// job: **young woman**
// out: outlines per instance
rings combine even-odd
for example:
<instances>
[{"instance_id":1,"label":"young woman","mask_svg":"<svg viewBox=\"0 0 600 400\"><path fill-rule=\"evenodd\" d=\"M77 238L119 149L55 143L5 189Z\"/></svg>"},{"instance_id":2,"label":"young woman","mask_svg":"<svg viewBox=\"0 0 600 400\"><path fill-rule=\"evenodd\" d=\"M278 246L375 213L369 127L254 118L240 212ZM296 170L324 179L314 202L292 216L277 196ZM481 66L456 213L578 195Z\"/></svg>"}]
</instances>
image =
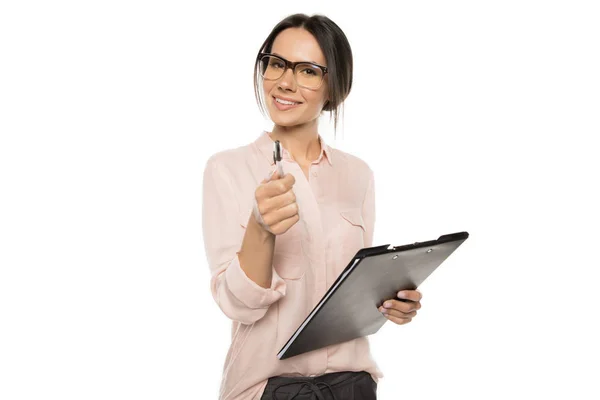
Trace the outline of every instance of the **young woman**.
<instances>
[{"instance_id":1,"label":"young woman","mask_svg":"<svg viewBox=\"0 0 600 400\"><path fill-rule=\"evenodd\" d=\"M318 132L318 120L323 111L331 111L337 127L338 111L352 87L352 52L346 37L339 27L325 16L297 14L284 19L276 26L260 48L255 67L255 92L262 111L266 109L274 125L272 132L262 132L251 144L215 153L206 163L203 185L203 228L205 248L212 275L211 288L214 299L222 310L232 321L232 341L224 366L220 395L220 400L283 399L376 399L377 380L383 376L370 354L368 338L364 337L282 360L275 356L341 272L350 258L362 247L372 246L375 218L374 175L368 165L359 158L328 146ZM402 302L391 299L380 311L397 324L409 323L420 307L421 294L417 291L402 291L398 295L413 302ZM283 177L276 171L273 160L273 143L279 139L283 149Z\"/></svg>"}]
</instances>

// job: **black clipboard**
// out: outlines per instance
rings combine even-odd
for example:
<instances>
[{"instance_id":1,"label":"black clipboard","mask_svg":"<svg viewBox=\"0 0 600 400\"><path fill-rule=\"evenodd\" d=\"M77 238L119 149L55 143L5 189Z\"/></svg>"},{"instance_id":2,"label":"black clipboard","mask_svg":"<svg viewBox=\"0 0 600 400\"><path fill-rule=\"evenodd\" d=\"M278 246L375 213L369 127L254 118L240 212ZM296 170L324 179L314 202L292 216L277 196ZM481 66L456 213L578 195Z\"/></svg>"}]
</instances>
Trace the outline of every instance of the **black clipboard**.
<instances>
[{"instance_id":1,"label":"black clipboard","mask_svg":"<svg viewBox=\"0 0 600 400\"><path fill-rule=\"evenodd\" d=\"M359 250L312 311L279 352L277 356L280 360L335 344L376 333L388 320L377 310L385 300L395 298L399 290L414 290L469 237L466 231L441 236L436 240L415 243L396 247L388 245L364 248Z\"/></svg>"}]
</instances>

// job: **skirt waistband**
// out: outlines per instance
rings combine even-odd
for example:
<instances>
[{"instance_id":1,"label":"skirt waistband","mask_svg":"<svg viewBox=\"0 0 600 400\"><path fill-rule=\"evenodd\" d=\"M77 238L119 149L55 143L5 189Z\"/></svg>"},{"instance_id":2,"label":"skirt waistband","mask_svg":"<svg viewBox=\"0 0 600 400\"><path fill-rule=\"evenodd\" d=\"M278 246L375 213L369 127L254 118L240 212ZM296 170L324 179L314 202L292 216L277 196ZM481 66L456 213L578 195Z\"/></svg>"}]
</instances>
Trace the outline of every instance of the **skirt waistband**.
<instances>
[{"instance_id":1,"label":"skirt waistband","mask_svg":"<svg viewBox=\"0 0 600 400\"><path fill-rule=\"evenodd\" d=\"M330 395L332 399L336 399L334 393L336 388L340 388L346 385L351 385L356 381L360 379L372 379L370 374L365 371L353 372L355 371L345 371L343 372L330 373L314 377L296 376L278 376L269 378L267 385L263 394L263 399L277 399L276 394L287 395L291 394L295 395L314 394L319 399L325 398L325 394Z\"/></svg>"}]
</instances>

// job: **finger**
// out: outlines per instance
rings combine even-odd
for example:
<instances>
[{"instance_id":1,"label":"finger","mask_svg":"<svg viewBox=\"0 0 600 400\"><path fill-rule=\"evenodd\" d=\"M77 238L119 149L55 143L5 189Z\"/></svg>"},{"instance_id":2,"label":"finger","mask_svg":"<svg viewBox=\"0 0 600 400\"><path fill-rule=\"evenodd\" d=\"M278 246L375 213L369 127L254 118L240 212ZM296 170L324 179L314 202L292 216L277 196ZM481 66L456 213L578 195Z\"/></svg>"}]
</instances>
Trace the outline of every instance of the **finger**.
<instances>
[{"instance_id":1,"label":"finger","mask_svg":"<svg viewBox=\"0 0 600 400\"><path fill-rule=\"evenodd\" d=\"M271 181L280 180L285 180L286 184L291 184L295 183L295 179L293 175L289 173L284 173L284 175L280 175L280 174L277 168L275 168L275 169L269 172L263 181L263 183L266 183Z\"/></svg>"},{"instance_id":2,"label":"finger","mask_svg":"<svg viewBox=\"0 0 600 400\"><path fill-rule=\"evenodd\" d=\"M407 319L395 317L390 315L387 315L386 318L391 321L399 325L403 325L409 323L413 319L409 318Z\"/></svg>"},{"instance_id":3,"label":"finger","mask_svg":"<svg viewBox=\"0 0 600 400\"><path fill-rule=\"evenodd\" d=\"M286 232L291 227L296 223L299 221L299 215L297 214L293 216L293 217L285 219L285 220L278 222L271 226L271 230L277 234L281 234Z\"/></svg>"},{"instance_id":4,"label":"finger","mask_svg":"<svg viewBox=\"0 0 600 400\"><path fill-rule=\"evenodd\" d=\"M417 302L421 300L422 298L422 293L416 290L402 290L397 293L398 298Z\"/></svg>"},{"instance_id":5,"label":"finger","mask_svg":"<svg viewBox=\"0 0 600 400\"><path fill-rule=\"evenodd\" d=\"M258 186L255 192L257 198L268 198L275 197L286 192L287 191L285 185L282 181L282 179L278 179L276 180L272 180L267 182L263 182L260 186Z\"/></svg>"},{"instance_id":6,"label":"finger","mask_svg":"<svg viewBox=\"0 0 600 400\"><path fill-rule=\"evenodd\" d=\"M298 203L294 202L276 210L262 214L263 216L263 220L267 225L271 225L286 219L293 217L298 214Z\"/></svg>"},{"instance_id":7,"label":"finger","mask_svg":"<svg viewBox=\"0 0 600 400\"><path fill-rule=\"evenodd\" d=\"M261 182L261 184L263 184L275 179L280 179L277 168L274 169L269 171L269 172Z\"/></svg>"},{"instance_id":8,"label":"finger","mask_svg":"<svg viewBox=\"0 0 600 400\"><path fill-rule=\"evenodd\" d=\"M395 308L387 308L382 305L382 306L378 308L379 311L383 313L391 314L399 317L406 316L415 316L417 311L420 308L413 307L410 311L402 310Z\"/></svg>"},{"instance_id":9,"label":"finger","mask_svg":"<svg viewBox=\"0 0 600 400\"><path fill-rule=\"evenodd\" d=\"M290 190L284 194L261 200L258 206L259 211L264 218L269 214L273 214L267 218L269 222L273 223L285 218L293 217L294 213L298 213L298 206L294 192ZM278 212L283 209L283 213Z\"/></svg>"},{"instance_id":10,"label":"finger","mask_svg":"<svg viewBox=\"0 0 600 400\"><path fill-rule=\"evenodd\" d=\"M273 197L262 199L259 203L259 210L263 216L264 215L272 211L277 210L284 207L296 202L296 198L295 194L293 190L289 190L289 191L280 195Z\"/></svg>"},{"instance_id":11,"label":"finger","mask_svg":"<svg viewBox=\"0 0 600 400\"><path fill-rule=\"evenodd\" d=\"M416 306L415 308L416 303L410 302L404 302L396 300L386 300L382 306L386 309L394 309L404 313L408 313L413 311L416 310Z\"/></svg>"},{"instance_id":12,"label":"finger","mask_svg":"<svg viewBox=\"0 0 600 400\"><path fill-rule=\"evenodd\" d=\"M421 303L415 303L415 307L411 310L413 311L406 312L392 308L386 308L382 306L378 308L379 312L386 314L390 314L394 315L398 317L406 316L410 316L413 317L417 315L417 309L418 311L421 307Z\"/></svg>"},{"instance_id":13,"label":"finger","mask_svg":"<svg viewBox=\"0 0 600 400\"><path fill-rule=\"evenodd\" d=\"M263 189L261 194L265 197L274 197L282 194L290 190L293 186L295 182L295 178L291 174L287 174L281 179L272 180L262 185L259 189Z\"/></svg>"},{"instance_id":14,"label":"finger","mask_svg":"<svg viewBox=\"0 0 600 400\"><path fill-rule=\"evenodd\" d=\"M283 183L286 190L287 191L291 190L293 186L295 183L295 179L294 175L290 174L291 173L287 173L279 180Z\"/></svg>"},{"instance_id":15,"label":"finger","mask_svg":"<svg viewBox=\"0 0 600 400\"><path fill-rule=\"evenodd\" d=\"M417 311L413 311L409 313L404 313L400 311L393 309L384 309L384 310L383 314L393 316L399 318L405 318L403 319L409 318L413 318L417 315Z\"/></svg>"},{"instance_id":16,"label":"finger","mask_svg":"<svg viewBox=\"0 0 600 400\"><path fill-rule=\"evenodd\" d=\"M282 178L282 176L280 174L278 169L276 167L271 175L270 181L271 180L278 180Z\"/></svg>"}]
</instances>

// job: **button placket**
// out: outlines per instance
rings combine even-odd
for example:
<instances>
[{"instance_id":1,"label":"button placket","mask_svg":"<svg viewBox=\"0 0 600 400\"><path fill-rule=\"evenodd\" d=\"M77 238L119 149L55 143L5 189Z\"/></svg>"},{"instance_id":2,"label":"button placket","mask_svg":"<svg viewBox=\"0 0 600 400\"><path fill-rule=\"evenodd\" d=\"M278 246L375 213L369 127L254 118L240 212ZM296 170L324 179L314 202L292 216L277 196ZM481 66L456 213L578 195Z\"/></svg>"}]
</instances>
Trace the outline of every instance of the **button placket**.
<instances>
[{"instance_id":1,"label":"button placket","mask_svg":"<svg viewBox=\"0 0 600 400\"><path fill-rule=\"evenodd\" d=\"M310 180L310 185L316 200L317 200L318 203L321 195L320 190L319 183L317 179L318 177L318 173L315 169L317 165L311 165L310 169L309 174L312 178Z\"/></svg>"}]
</instances>

